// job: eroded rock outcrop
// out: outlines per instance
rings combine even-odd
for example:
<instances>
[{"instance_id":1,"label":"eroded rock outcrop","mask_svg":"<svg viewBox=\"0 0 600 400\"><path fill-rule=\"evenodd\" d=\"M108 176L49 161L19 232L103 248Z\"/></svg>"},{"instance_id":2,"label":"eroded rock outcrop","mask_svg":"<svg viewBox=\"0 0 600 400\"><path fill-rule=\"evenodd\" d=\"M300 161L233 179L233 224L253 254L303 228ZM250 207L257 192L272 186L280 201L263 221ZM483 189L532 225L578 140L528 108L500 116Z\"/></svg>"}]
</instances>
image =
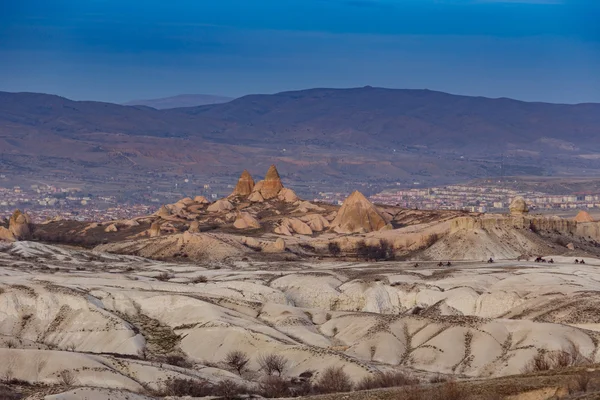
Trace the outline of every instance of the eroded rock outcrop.
<instances>
[{"instance_id":1,"label":"eroded rock outcrop","mask_svg":"<svg viewBox=\"0 0 600 400\"><path fill-rule=\"evenodd\" d=\"M283 183L282 185L281 179L275 165L271 165L263 181L258 182L253 190L259 192L264 199L267 200L277 197L279 193L283 188Z\"/></svg>"},{"instance_id":2,"label":"eroded rock outcrop","mask_svg":"<svg viewBox=\"0 0 600 400\"><path fill-rule=\"evenodd\" d=\"M9 220L9 231L13 234L15 238L20 240L29 238L31 234L31 220L27 214L23 213L19 210L15 210L15 211Z\"/></svg>"},{"instance_id":3,"label":"eroded rock outcrop","mask_svg":"<svg viewBox=\"0 0 600 400\"><path fill-rule=\"evenodd\" d=\"M252 177L248 171L244 170L241 175L236 186L230 196L247 196L251 194L254 188L255 183Z\"/></svg>"},{"instance_id":4,"label":"eroded rock outcrop","mask_svg":"<svg viewBox=\"0 0 600 400\"><path fill-rule=\"evenodd\" d=\"M310 227L313 232L322 232L330 226L330 222L326 218L319 214L310 214L300 218L304 222Z\"/></svg>"},{"instance_id":5,"label":"eroded rock outcrop","mask_svg":"<svg viewBox=\"0 0 600 400\"><path fill-rule=\"evenodd\" d=\"M594 222L594 220L588 212L582 210L574 217L574 221L579 222Z\"/></svg>"},{"instance_id":6,"label":"eroded rock outcrop","mask_svg":"<svg viewBox=\"0 0 600 400\"><path fill-rule=\"evenodd\" d=\"M528 207L525 201L522 197L516 197L511 203L509 207L510 213L512 215L520 215L527 214L529 211Z\"/></svg>"},{"instance_id":7,"label":"eroded rock outcrop","mask_svg":"<svg viewBox=\"0 0 600 400\"><path fill-rule=\"evenodd\" d=\"M161 232L161 224L158 222L153 222L150 227L148 231L148 235L151 237L156 237L160 236Z\"/></svg>"},{"instance_id":8,"label":"eroded rock outcrop","mask_svg":"<svg viewBox=\"0 0 600 400\"><path fill-rule=\"evenodd\" d=\"M275 233L284 235L289 236L293 233L304 235L312 235L313 233L312 229L304 222L297 218L284 218L281 222L279 226L275 229Z\"/></svg>"},{"instance_id":9,"label":"eroded rock outcrop","mask_svg":"<svg viewBox=\"0 0 600 400\"><path fill-rule=\"evenodd\" d=\"M253 216L248 213L244 212L240 212L235 220L234 225L235 229L255 229L260 228L260 224L258 220Z\"/></svg>"},{"instance_id":10,"label":"eroded rock outcrop","mask_svg":"<svg viewBox=\"0 0 600 400\"><path fill-rule=\"evenodd\" d=\"M196 203L203 204L208 204L210 203L208 199L207 200L205 196L197 196L194 198L194 202Z\"/></svg>"},{"instance_id":11,"label":"eroded rock outcrop","mask_svg":"<svg viewBox=\"0 0 600 400\"><path fill-rule=\"evenodd\" d=\"M207 211L212 212L220 212L233 210L235 208L232 203L225 199L221 199L207 207Z\"/></svg>"},{"instance_id":12,"label":"eroded rock outcrop","mask_svg":"<svg viewBox=\"0 0 600 400\"><path fill-rule=\"evenodd\" d=\"M387 225L385 220L380 214L376 207L359 191L355 191L346 199L337 214L336 218L332 221L331 226L337 233L366 233L380 230Z\"/></svg>"},{"instance_id":13,"label":"eroded rock outcrop","mask_svg":"<svg viewBox=\"0 0 600 400\"><path fill-rule=\"evenodd\" d=\"M297 196L294 191L288 188L284 188L279 191L278 195L278 199L287 203L293 203L299 200Z\"/></svg>"}]
</instances>

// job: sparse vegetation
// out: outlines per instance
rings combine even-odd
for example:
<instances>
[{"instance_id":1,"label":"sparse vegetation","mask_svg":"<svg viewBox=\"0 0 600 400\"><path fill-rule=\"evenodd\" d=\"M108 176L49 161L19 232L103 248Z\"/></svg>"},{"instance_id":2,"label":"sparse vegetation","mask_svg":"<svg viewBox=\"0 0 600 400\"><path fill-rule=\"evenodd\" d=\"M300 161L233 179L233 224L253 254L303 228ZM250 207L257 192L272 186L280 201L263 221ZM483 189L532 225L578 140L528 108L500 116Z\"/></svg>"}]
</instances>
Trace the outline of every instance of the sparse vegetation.
<instances>
[{"instance_id":1,"label":"sparse vegetation","mask_svg":"<svg viewBox=\"0 0 600 400\"><path fill-rule=\"evenodd\" d=\"M320 393L331 393L348 392L352 390L354 385L350 377L343 369L343 367L339 367L331 366L322 371L318 380L315 385L315 389Z\"/></svg>"},{"instance_id":2,"label":"sparse vegetation","mask_svg":"<svg viewBox=\"0 0 600 400\"><path fill-rule=\"evenodd\" d=\"M548 351L543 349L536 354L526 365L522 371L525 373L545 371L589 364L590 360L582 354L578 346L571 344L567 348L556 351Z\"/></svg>"},{"instance_id":3,"label":"sparse vegetation","mask_svg":"<svg viewBox=\"0 0 600 400\"><path fill-rule=\"evenodd\" d=\"M434 245L439 239L439 235L436 233L433 233L426 235L423 240L423 246L424 248L428 248Z\"/></svg>"},{"instance_id":4,"label":"sparse vegetation","mask_svg":"<svg viewBox=\"0 0 600 400\"><path fill-rule=\"evenodd\" d=\"M58 375L59 382L63 385L69 387L75 386L77 383L77 379L74 374L71 370L62 370Z\"/></svg>"},{"instance_id":5,"label":"sparse vegetation","mask_svg":"<svg viewBox=\"0 0 600 400\"><path fill-rule=\"evenodd\" d=\"M414 385L419 383L418 379L410 377L400 372L386 372L382 373L379 373L366 377L357 384L356 389L359 390L367 390L379 388L385 388L405 386L410 385Z\"/></svg>"},{"instance_id":6,"label":"sparse vegetation","mask_svg":"<svg viewBox=\"0 0 600 400\"><path fill-rule=\"evenodd\" d=\"M170 273L165 271L166 272L163 272L156 277L157 280L162 281L168 281L173 277Z\"/></svg>"},{"instance_id":7,"label":"sparse vegetation","mask_svg":"<svg viewBox=\"0 0 600 400\"><path fill-rule=\"evenodd\" d=\"M271 353L272 354L260 355L257 360L261 370L266 374L270 376L276 372L278 376L282 376L288 366L288 360L284 357L282 355Z\"/></svg>"},{"instance_id":8,"label":"sparse vegetation","mask_svg":"<svg viewBox=\"0 0 600 400\"><path fill-rule=\"evenodd\" d=\"M231 351L226 355L225 361L229 367L237 372L241 376L246 369L249 362L249 358L247 354L239 350Z\"/></svg>"},{"instance_id":9,"label":"sparse vegetation","mask_svg":"<svg viewBox=\"0 0 600 400\"><path fill-rule=\"evenodd\" d=\"M208 279L206 276L202 275L195 277L190 281L195 284L200 283L205 283L209 280Z\"/></svg>"},{"instance_id":10,"label":"sparse vegetation","mask_svg":"<svg viewBox=\"0 0 600 400\"><path fill-rule=\"evenodd\" d=\"M570 391L576 393L584 393L588 391L590 383L592 376L590 372L586 371L582 371L573 378L572 382L569 386Z\"/></svg>"}]
</instances>

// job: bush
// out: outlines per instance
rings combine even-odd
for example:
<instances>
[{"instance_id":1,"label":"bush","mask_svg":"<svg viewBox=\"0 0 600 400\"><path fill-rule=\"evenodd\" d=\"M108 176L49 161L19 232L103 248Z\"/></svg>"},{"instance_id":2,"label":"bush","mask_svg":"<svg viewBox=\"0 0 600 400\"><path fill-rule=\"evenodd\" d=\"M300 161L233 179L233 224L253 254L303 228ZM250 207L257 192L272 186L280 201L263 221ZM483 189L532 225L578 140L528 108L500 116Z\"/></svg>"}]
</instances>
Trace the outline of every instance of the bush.
<instances>
[{"instance_id":1,"label":"bush","mask_svg":"<svg viewBox=\"0 0 600 400\"><path fill-rule=\"evenodd\" d=\"M63 370L58 374L59 381L62 385L70 387L76 385L77 381L77 379L71 370Z\"/></svg>"},{"instance_id":2,"label":"bush","mask_svg":"<svg viewBox=\"0 0 600 400\"><path fill-rule=\"evenodd\" d=\"M167 281L171 279L172 277L172 275L171 274L167 272L164 272L162 273L156 277L157 280L162 281Z\"/></svg>"},{"instance_id":3,"label":"bush","mask_svg":"<svg viewBox=\"0 0 600 400\"><path fill-rule=\"evenodd\" d=\"M434 244L439 240L439 235L436 233L431 233L424 238L424 247L427 248L431 247Z\"/></svg>"},{"instance_id":4,"label":"bush","mask_svg":"<svg viewBox=\"0 0 600 400\"><path fill-rule=\"evenodd\" d=\"M158 395L163 396L180 396L203 397L209 396L214 393L214 389L210 382L199 380L176 378L172 378L165 381Z\"/></svg>"},{"instance_id":5,"label":"bush","mask_svg":"<svg viewBox=\"0 0 600 400\"><path fill-rule=\"evenodd\" d=\"M279 376L267 376L260 382L259 387L259 391L262 396L266 398L277 398L288 397L292 396L291 387L291 383L287 380Z\"/></svg>"},{"instance_id":6,"label":"bush","mask_svg":"<svg viewBox=\"0 0 600 400\"><path fill-rule=\"evenodd\" d=\"M374 375L366 377L357 384L356 390L369 390L379 388L397 387L418 384L420 380L407 376L400 372L387 372L383 373L378 373Z\"/></svg>"},{"instance_id":7,"label":"bush","mask_svg":"<svg viewBox=\"0 0 600 400\"><path fill-rule=\"evenodd\" d=\"M184 356L172 354L173 355L168 355L163 358L163 362L167 364L176 366L184 368L189 368L193 367L193 363L190 361Z\"/></svg>"},{"instance_id":8,"label":"bush","mask_svg":"<svg viewBox=\"0 0 600 400\"><path fill-rule=\"evenodd\" d=\"M201 275L197 277L196 277L191 280L191 282L195 284L200 283L206 283L208 280L207 276Z\"/></svg>"},{"instance_id":9,"label":"bush","mask_svg":"<svg viewBox=\"0 0 600 400\"><path fill-rule=\"evenodd\" d=\"M572 344L565 349L554 351L541 350L527 363L523 369L523 373L527 373L566 368L572 366L577 366L589 364L589 359L584 356L577 345Z\"/></svg>"},{"instance_id":10,"label":"bush","mask_svg":"<svg viewBox=\"0 0 600 400\"><path fill-rule=\"evenodd\" d=\"M246 368L249 361L247 354L241 351L237 350L235 351L231 351L226 355L225 360L229 367L237 371L240 376Z\"/></svg>"},{"instance_id":11,"label":"bush","mask_svg":"<svg viewBox=\"0 0 600 400\"><path fill-rule=\"evenodd\" d=\"M578 393L583 393L587 392L591 379L591 374L586 371L582 371L574 377L572 382L569 386L571 392Z\"/></svg>"},{"instance_id":12,"label":"bush","mask_svg":"<svg viewBox=\"0 0 600 400\"><path fill-rule=\"evenodd\" d=\"M287 369L288 361L286 358L280 355L271 353L273 354L260 355L257 360L261 370L263 370L266 374L270 376L277 372L278 376L282 376L286 369Z\"/></svg>"},{"instance_id":13,"label":"bush","mask_svg":"<svg viewBox=\"0 0 600 400\"><path fill-rule=\"evenodd\" d=\"M23 398L23 395L15 391L11 388L6 386L0 386L0 399L7 400L19 400Z\"/></svg>"},{"instance_id":14,"label":"bush","mask_svg":"<svg viewBox=\"0 0 600 400\"><path fill-rule=\"evenodd\" d=\"M457 382L453 381L448 381L438 388L433 391L430 396L430 400L462 400L468 397L465 391Z\"/></svg>"},{"instance_id":15,"label":"bush","mask_svg":"<svg viewBox=\"0 0 600 400\"><path fill-rule=\"evenodd\" d=\"M348 392L352 390L353 384L349 375L343 371L343 367L333 367L333 366L325 369L321 374L315 386L316 391L320 393L331 393Z\"/></svg>"},{"instance_id":16,"label":"bush","mask_svg":"<svg viewBox=\"0 0 600 400\"><path fill-rule=\"evenodd\" d=\"M341 250L340 245L336 242L329 242L328 245L328 249L331 255L335 257L338 257L341 252Z\"/></svg>"}]
</instances>

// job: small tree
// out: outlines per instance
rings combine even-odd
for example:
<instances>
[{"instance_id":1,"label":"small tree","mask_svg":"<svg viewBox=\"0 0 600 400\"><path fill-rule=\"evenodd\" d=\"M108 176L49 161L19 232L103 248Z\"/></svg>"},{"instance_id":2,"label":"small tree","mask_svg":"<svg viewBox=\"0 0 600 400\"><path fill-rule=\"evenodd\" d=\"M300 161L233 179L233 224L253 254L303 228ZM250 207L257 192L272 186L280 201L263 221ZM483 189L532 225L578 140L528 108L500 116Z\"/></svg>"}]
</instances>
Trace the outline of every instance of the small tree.
<instances>
[{"instance_id":1,"label":"small tree","mask_svg":"<svg viewBox=\"0 0 600 400\"><path fill-rule=\"evenodd\" d=\"M260 367L267 375L271 376L276 372L278 376L282 376L286 369L287 369L288 361L286 358L281 355L271 353L266 355L260 355L257 360Z\"/></svg>"},{"instance_id":2,"label":"small tree","mask_svg":"<svg viewBox=\"0 0 600 400\"><path fill-rule=\"evenodd\" d=\"M234 350L236 351L231 351L226 355L225 360L229 367L235 370L241 376L243 372L246 368L249 361L247 354L239 350Z\"/></svg>"},{"instance_id":3,"label":"small tree","mask_svg":"<svg viewBox=\"0 0 600 400\"><path fill-rule=\"evenodd\" d=\"M325 369L321 374L316 384L317 391L321 393L331 393L348 392L352 390L353 384L349 375L343 371L343 367L336 367L332 366Z\"/></svg>"}]
</instances>

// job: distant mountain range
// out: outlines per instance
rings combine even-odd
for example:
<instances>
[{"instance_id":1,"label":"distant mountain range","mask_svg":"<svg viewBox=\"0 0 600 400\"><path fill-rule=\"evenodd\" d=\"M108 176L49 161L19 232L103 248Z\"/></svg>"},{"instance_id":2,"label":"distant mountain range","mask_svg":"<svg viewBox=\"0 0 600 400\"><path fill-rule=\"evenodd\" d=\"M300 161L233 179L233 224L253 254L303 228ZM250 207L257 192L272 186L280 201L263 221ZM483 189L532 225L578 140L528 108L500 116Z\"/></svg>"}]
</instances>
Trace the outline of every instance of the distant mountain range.
<instances>
[{"instance_id":1,"label":"distant mountain range","mask_svg":"<svg viewBox=\"0 0 600 400\"><path fill-rule=\"evenodd\" d=\"M222 96L199 94L184 94L170 97L154 99L139 100L135 100L122 104L125 105L139 105L151 107L157 109L165 109L187 107L193 107L205 105L226 103L234 99L233 98Z\"/></svg>"},{"instance_id":2,"label":"distant mountain range","mask_svg":"<svg viewBox=\"0 0 600 400\"><path fill-rule=\"evenodd\" d=\"M264 173L269 163L276 162L284 179L330 186L364 183L446 183L501 175L549 175L598 174L600 170L600 104L561 105L452 95L428 90L397 90L366 87L353 89L314 89L267 95L250 95L221 104L159 110L145 106L129 106L87 101L72 101L55 95L0 92L0 168L12 174L66 176L73 180L116 180L153 174L193 174L197 176L236 176L246 167L253 173Z\"/></svg>"}]
</instances>

